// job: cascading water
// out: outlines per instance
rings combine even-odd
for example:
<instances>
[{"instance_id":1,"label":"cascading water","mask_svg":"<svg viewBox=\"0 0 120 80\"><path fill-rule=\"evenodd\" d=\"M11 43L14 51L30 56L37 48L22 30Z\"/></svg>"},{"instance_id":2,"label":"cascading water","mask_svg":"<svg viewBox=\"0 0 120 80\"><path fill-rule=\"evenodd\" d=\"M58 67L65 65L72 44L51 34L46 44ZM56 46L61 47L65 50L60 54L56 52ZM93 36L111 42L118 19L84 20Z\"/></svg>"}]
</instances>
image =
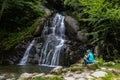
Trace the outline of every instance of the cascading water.
<instances>
[{"instance_id":1,"label":"cascading water","mask_svg":"<svg viewBox=\"0 0 120 80\"><path fill-rule=\"evenodd\" d=\"M24 55L19 64L20 65L26 65L26 61L27 62L30 51L30 49L31 49L35 42L35 40L33 40L27 48Z\"/></svg>"},{"instance_id":2,"label":"cascading water","mask_svg":"<svg viewBox=\"0 0 120 80\"><path fill-rule=\"evenodd\" d=\"M27 60L29 64L31 60L32 63L34 61L33 57L35 57L34 55L36 54L38 58L37 61L38 59L38 64L41 65L51 66L55 66L59 65L59 60L61 51L63 50L63 46L65 41L64 38L65 40L65 29L64 20L64 16L61 15L57 13L53 19L51 24L52 25L49 25L49 21L46 21L46 22L43 29L41 36L33 40L30 44L26 50L24 55L19 64L20 65L25 65L27 62ZM36 53L31 52L29 51L33 48L32 47L34 44L35 43L39 45L42 42L36 41L40 39L44 40L43 41L41 46L33 46L37 49L34 49L37 51L35 51ZM31 56L32 54L32 58ZM28 59L29 57L29 61Z\"/></svg>"},{"instance_id":3,"label":"cascading water","mask_svg":"<svg viewBox=\"0 0 120 80\"><path fill-rule=\"evenodd\" d=\"M52 24L51 28L49 25L48 27L48 23L47 21L44 27L41 37L45 38L44 39L44 42L42 47L40 55L39 64L44 65L48 65L55 66L59 65L59 59L61 51L65 41L64 39L65 37L65 31L64 20L64 16L61 15L57 13L54 18Z\"/></svg>"}]
</instances>

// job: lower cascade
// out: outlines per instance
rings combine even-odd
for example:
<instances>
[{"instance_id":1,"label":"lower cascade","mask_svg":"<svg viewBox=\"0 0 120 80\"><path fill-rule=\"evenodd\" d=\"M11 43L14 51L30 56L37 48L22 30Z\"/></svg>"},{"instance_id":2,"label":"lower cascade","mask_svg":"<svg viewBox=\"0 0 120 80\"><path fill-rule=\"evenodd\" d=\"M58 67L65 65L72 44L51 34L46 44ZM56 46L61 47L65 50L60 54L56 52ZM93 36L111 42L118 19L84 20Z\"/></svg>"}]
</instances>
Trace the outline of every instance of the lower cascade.
<instances>
[{"instance_id":1,"label":"lower cascade","mask_svg":"<svg viewBox=\"0 0 120 80\"><path fill-rule=\"evenodd\" d=\"M30 50L32 47L35 41L34 39L27 48L25 52L23 57L20 62L19 65L25 65L27 61L30 51Z\"/></svg>"},{"instance_id":2,"label":"lower cascade","mask_svg":"<svg viewBox=\"0 0 120 80\"><path fill-rule=\"evenodd\" d=\"M65 29L64 20L64 16L61 15L57 13L50 24L49 23L47 20L44 25L43 30L40 37L39 38L35 38L30 44L26 50L24 55L19 64L21 65L25 65L29 62L29 58L31 54L31 53L30 51L33 47L33 45L35 49L33 50L37 50L33 52L35 53L32 53L33 54L37 57L37 63L40 65L55 66L59 65L59 60L61 52L63 49L65 41ZM42 43L39 43L39 39L40 41L42 38ZM40 45L34 46L36 45L34 44L42 44ZM39 50L38 48L39 46Z\"/></svg>"}]
</instances>

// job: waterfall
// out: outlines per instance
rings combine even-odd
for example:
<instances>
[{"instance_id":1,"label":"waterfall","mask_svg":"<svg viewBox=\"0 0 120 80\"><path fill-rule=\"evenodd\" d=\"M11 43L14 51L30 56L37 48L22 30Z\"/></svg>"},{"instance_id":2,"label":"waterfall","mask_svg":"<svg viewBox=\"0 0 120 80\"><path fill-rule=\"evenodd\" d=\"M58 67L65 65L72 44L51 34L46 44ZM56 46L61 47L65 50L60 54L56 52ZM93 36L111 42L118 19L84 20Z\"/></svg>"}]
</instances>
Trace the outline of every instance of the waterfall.
<instances>
[{"instance_id":1,"label":"waterfall","mask_svg":"<svg viewBox=\"0 0 120 80\"><path fill-rule=\"evenodd\" d=\"M40 54L39 64L42 65L48 65L55 66L59 65L59 59L61 51L65 41L64 38L65 40L65 29L64 20L64 16L61 15L57 13L53 19L52 24L51 26L48 26L48 22L45 23L44 28L42 32L41 38L42 36L44 40L44 41Z\"/></svg>"},{"instance_id":2,"label":"waterfall","mask_svg":"<svg viewBox=\"0 0 120 80\"><path fill-rule=\"evenodd\" d=\"M25 52L23 57L20 62L19 65L24 65L28 62L26 61L30 62L28 63L32 62L37 59L38 61L37 61L39 65L55 66L59 65L59 60L61 52L63 49L64 44L65 40L65 29L64 20L64 16L61 15L57 13L53 19L52 22L48 20L48 21L45 22L42 32L40 37L34 38L33 40L27 48ZM32 47L35 43L39 45L37 45L34 46L35 50L36 50L35 53L31 52L30 51ZM43 41L44 42L39 42L39 40ZM37 57L35 56L36 54L37 56ZM38 44L42 44L40 45ZM38 56L38 59L37 58Z\"/></svg>"},{"instance_id":3,"label":"waterfall","mask_svg":"<svg viewBox=\"0 0 120 80\"><path fill-rule=\"evenodd\" d=\"M25 65L28 59L29 53L31 49L34 44L35 40L33 40L27 48L25 52L23 57L20 62L19 65Z\"/></svg>"}]
</instances>

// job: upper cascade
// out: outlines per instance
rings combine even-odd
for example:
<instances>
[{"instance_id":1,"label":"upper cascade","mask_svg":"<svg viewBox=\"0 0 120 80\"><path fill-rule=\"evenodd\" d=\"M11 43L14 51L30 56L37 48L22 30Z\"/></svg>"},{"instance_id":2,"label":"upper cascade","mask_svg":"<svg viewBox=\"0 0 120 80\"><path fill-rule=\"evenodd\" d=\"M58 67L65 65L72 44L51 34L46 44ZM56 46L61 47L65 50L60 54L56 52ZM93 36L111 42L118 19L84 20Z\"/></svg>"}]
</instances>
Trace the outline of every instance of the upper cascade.
<instances>
[{"instance_id":1,"label":"upper cascade","mask_svg":"<svg viewBox=\"0 0 120 80\"><path fill-rule=\"evenodd\" d=\"M53 66L55 65L59 65L59 59L61 51L65 41L64 38L65 40L65 29L64 20L64 16L61 15L57 13L53 19L52 24L51 26L48 26L48 22L45 23L43 31L41 36L44 37L44 41L41 51L40 55L39 64L45 65L49 65Z\"/></svg>"}]
</instances>

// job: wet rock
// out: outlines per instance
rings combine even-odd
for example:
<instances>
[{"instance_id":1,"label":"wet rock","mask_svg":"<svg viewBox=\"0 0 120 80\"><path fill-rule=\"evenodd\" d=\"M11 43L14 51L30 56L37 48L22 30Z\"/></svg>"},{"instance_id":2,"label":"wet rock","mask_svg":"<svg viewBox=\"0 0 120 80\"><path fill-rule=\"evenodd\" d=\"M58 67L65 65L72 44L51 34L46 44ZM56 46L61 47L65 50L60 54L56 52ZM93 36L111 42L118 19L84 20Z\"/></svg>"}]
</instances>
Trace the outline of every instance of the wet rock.
<instances>
[{"instance_id":1,"label":"wet rock","mask_svg":"<svg viewBox=\"0 0 120 80\"><path fill-rule=\"evenodd\" d=\"M50 73L59 74L62 72L62 68L64 67L61 66L57 66L57 67L53 69Z\"/></svg>"}]
</instances>

